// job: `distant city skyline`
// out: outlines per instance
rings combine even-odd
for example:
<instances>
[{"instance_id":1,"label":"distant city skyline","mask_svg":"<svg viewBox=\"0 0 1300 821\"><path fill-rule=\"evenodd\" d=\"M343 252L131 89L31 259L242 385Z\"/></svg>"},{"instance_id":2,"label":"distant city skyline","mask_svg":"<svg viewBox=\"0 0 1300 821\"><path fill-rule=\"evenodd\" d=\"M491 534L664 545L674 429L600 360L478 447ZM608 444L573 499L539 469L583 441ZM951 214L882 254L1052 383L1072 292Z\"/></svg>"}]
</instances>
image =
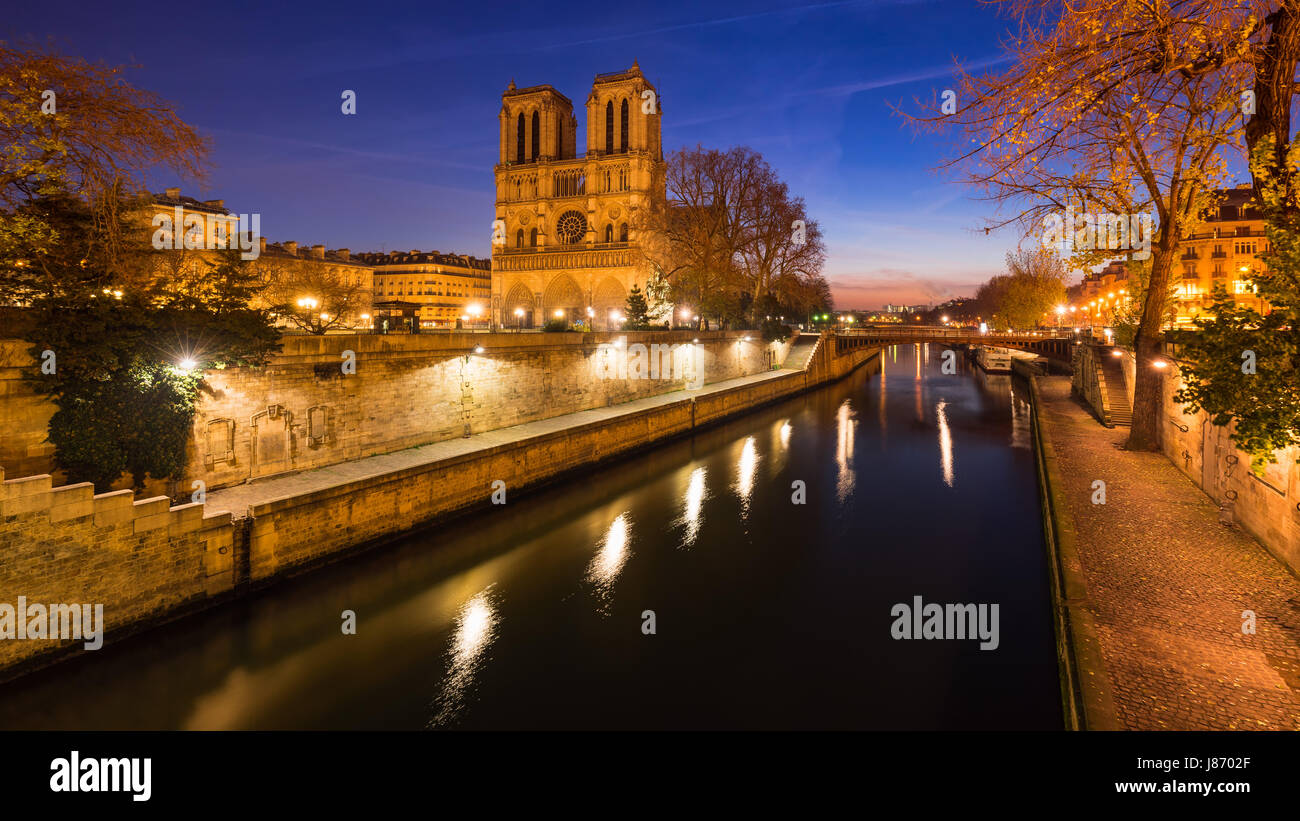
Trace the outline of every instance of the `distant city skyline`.
<instances>
[{"instance_id":1,"label":"distant city skyline","mask_svg":"<svg viewBox=\"0 0 1300 821\"><path fill-rule=\"evenodd\" d=\"M914 0L859 0L789 6L778 3L658 4L633 16L579 1L563 21L525 27L504 14L475 6L429 11L379 2L359 17L350 5L290 3L272 10L240 1L222 8L229 20L257 23L211 29L176 25L150 7L65 11L58 2L14 9L0 28L4 40L46 42L59 51L105 63L130 65L126 79L175 103L181 116L212 139L211 173L203 186L158 173L148 180L153 191L180 185L188 196L224 199L231 210L261 213L263 234L272 240L373 252L419 249L489 257L500 93L512 79L521 86L549 83L574 100L583 135L585 94L595 74L626 69L635 59L661 92L665 152L682 147L748 145L764 155L823 227L828 253L825 270L839 310L926 303L973 295L980 282L1002 271L1004 254L1020 240L1013 231L982 232L988 204L972 200L975 191L933 171L948 154L940 140L915 134L888 106L934 97L947 87L954 55L972 66L996 66L1006 20L979 3ZM342 91L356 91L356 116L340 113Z\"/></svg>"}]
</instances>

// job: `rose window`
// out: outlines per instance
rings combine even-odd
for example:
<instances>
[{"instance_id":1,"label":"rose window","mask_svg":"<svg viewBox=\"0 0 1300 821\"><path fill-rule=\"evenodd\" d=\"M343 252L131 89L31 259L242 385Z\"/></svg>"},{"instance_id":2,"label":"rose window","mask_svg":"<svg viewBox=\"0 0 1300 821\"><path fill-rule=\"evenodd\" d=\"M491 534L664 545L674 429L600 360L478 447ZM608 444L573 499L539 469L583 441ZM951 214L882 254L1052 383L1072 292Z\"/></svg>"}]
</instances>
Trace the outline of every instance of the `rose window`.
<instances>
[{"instance_id":1,"label":"rose window","mask_svg":"<svg viewBox=\"0 0 1300 821\"><path fill-rule=\"evenodd\" d=\"M585 217L577 211L567 211L561 215L557 223L557 232L563 244L575 244L582 241L585 236L587 226Z\"/></svg>"}]
</instances>

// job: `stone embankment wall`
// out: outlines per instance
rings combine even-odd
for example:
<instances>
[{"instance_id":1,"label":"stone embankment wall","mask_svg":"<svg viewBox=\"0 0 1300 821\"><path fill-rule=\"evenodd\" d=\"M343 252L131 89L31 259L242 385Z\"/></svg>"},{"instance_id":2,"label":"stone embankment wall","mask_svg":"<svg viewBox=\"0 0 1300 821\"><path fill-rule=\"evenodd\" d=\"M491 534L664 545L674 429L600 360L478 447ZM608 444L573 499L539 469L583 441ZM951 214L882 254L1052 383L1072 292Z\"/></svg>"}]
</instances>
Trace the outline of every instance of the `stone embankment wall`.
<instances>
[{"instance_id":1,"label":"stone embankment wall","mask_svg":"<svg viewBox=\"0 0 1300 821\"><path fill-rule=\"evenodd\" d=\"M493 481L502 480L514 492L804 391L843 376L878 353L874 350L855 350L839 356L822 339L803 368L767 372L730 386L682 393L634 408L579 412L533 435L469 444L461 454L258 503L238 512L205 513L203 504L170 505L167 496L137 500L129 490L95 495L89 484L55 487L49 474L8 480L0 484L0 604L16 605L20 594L30 602L102 604L109 640L377 542L453 514L488 505ZM0 640L0 679L81 649L80 641ZM714 344L711 354L721 361L737 340L729 339ZM611 396L637 388L609 384L600 395ZM714 367L750 368L743 352L729 366L718 362ZM811 345L806 337L797 349L805 356ZM544 396L523 397L535 406ZM574 386L581 395L593 390L588 386Z\"/></svg>"},{"instance_id":2,"label":"stone embankment wall","mask_svg":"<svg viewBox=\"0 0 1300 821\"><path fill-rule=\"evenodd\" d=\"M202 504L172 507L167 496L137 500L130 489L95 495L89 483L53 487L49 474L6 480L0 469L0 596L0 604L18 609L20 595L31 605L103 605L104 626L109 635L134 623L227 593L232 587L235 529L229 513L206 515ZM84 646L84 641L43 638L18 639L16 623L2 628L15 634L0 640L0 670L39 656Z\"/></svg>"},{"instance_id":3,"label":"stone embankment wall","mask_svg":"<svg viewBox=\"0 0 1300 821\"><path fill-rule=\"evenodd\" d=\"M1252 464L1250 455L1237 449L1230 437L1231 428L1212 425L1207 413L1185 414L1181 405L1172 399L1182 384L1177 368L1166 368L1163 381L1162 446L1164 454L1218 505L1224 522L1239 525L1259 541L1294 572L1300 575L1300 464L1300 446L1273 453L1276 462Z\"/></svg>"},{"instance_id":4,"label":"stone embankment wall","mask_svg":"<svg viewBox=\"0 0 1300 821\"><path fill-rule=\"evenodd\" d=\"M754 332L673 332L286 336L282 351L266 367L207 370L182 481L150 483L149 492L187 497L195 479L214 489L269 475L314 468L678 390L692 383L708 384L773 369L783 361L791 343L766 343ZM25 341L0 339L0 465L12 475L56 474L46 432L54 407L22 380L22 370L33 364ZM637 345L674 347L671 379L601 379L616 345L634 349ZM130 487L125 477L116 487Z\"/></svg>"}]
</instances>

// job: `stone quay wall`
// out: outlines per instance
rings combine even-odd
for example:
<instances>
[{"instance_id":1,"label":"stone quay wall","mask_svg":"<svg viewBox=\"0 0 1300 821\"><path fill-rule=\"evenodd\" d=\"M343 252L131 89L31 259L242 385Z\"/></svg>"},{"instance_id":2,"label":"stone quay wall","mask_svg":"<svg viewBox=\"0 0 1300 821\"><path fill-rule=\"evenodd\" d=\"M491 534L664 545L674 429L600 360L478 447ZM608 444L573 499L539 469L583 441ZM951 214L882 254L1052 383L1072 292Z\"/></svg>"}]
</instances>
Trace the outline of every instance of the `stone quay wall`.
<instances>
[{"instance_id":1,"label":"stone quay wall","mask_svg":"<svg viewBox=\"0 0 1300 821\"><path fill-rule=\"evenodd\" d=\"M89 483L53 487L49 474L7 480L0 468L0 597L0 604L18 609L18 597L25 597L29 609L33 604L103 605L104 630L108 636L162 613L176 612L232 590L235 530L229 513L206 515L202 504L171 505L167 497L136 499L131 490L95 494ZM84 647L84 640L16 639L16 624L5 626L0 616L0 633L15 632L0 641L0 673L35 659L54 657Z\"/></svg>"},{"instance_id":2,"label":"stone quay wall","mask_svg":"<svg viewBox=\"0 0 1300 821\"><path fill-rule=\"evenodd\" d=\"M257 584L333 558L358 546L385 540L452 515L489 507L494 482L502 481L510 493L551 481L573 470L623 455L662 440L673 438L842 377L878 353L875 349L856 350L836 358L830 345L821 344L804 370L784 371L728 388L668 401L463 454L256 505L249 508L249 543L246 561L236 560L248 569L247 581Z\"/></svg>"},{"instance_id":3,"label":"stone quay wall","mask_svg":"<svg viewBox=\"0 0 1300 821\"><path fill-rule=\"evenodd\" d=\"M195 479L214 489L272 475L314 468L678 390L690 384L708 384L773 369L783 362L792 342L768 344L752 332L678 331L674 332L364 335L285 336L282 351L264 368L236 368L206 371L182 481L152 482L145 487L150 494L189 497ZM54 407L22 380L22 370L33 365L26 341L0 339L0 465L11 475L54 474L53 447L45 439ZM676 347L669 368L656 368L651 379L600 378L630 348L635 359L638 345ZM113 487L130 487L128 476Z\"/></svg>"},{"instance_id":4,"label":"stone quay wall","mask_svg":"<svg viewBox=\"0 0 1300 821\"><path fill-rule=\"evenodd\" d=\"M1183 384L1177 368L1167 368L1163 383L1163 396L1161 441L1164 454L1220 507L1220 518L1227 524L1239 525L1294 572L1300 575L1300 463L1300 446L1274 452L1275 462L1253 466L1250 455L1236 448L1230 437L1231 428L1213 425L1207 413L1186 414L1172 396Z\"/></svg>"},{"instance_id":5,"label":"stone quay wall","mask_svg":"<svg viewBox=\"0 0 1300 821\"><path fill-rule=\"evenodd\" d=\"M253 504L246 511L208 513L202 503L173 506L165 496L137 500L130 490L95 494L89 483L57 487L48 473L0 482L0 603L15 606L20 595L30 603L103 604L106 640L114 640L393 537L407 531L490 503L491 482L502 479L512 492L545 483L584 466L613 458L840 378L879 352L859 349L837 357L822 338L804 367L761 374L734 386L684 394L623 412L589 414L535 435L469 449L461 455L341 483L321 490ZM82 640L0 640L0 681L83 650Z\"/></svg>"}]
</instances>

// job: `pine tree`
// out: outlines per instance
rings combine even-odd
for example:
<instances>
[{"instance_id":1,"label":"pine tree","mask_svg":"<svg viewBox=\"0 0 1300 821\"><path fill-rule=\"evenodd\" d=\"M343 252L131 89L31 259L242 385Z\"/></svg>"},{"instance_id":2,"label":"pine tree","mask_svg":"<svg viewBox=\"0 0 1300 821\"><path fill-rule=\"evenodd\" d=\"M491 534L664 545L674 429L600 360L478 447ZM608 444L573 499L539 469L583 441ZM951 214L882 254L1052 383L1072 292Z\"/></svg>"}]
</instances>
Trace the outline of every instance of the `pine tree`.
<instances>
[{"instance_id":1,"label":"pine tree","mask_svg":"<svg viewBox=\"0 0 1300 821\"><path fill-rule=\"evenodd\" d=\"M649 328L648 304L644 294L637 285L633 285L626 301L626 307L627 321L624 327L629 330L645 330Z\"/></svg>"}]
</instances>

